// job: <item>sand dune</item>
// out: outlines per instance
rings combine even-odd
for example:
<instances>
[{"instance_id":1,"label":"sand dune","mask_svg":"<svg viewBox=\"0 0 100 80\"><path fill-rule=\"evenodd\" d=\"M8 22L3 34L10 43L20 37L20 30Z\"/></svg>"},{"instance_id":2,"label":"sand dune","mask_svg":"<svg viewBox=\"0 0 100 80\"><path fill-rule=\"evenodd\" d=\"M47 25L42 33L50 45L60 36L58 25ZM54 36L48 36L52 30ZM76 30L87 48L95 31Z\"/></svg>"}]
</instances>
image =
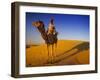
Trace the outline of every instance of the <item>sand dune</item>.
<instances>
[{"instance_id":1,"label":"sand dune","mask_svg":"<svg viewBox=\"0 0 100 80\"><path fill-rule=\"evenodd\" d=\"M55 50L54 54L55 56L52 63L48 63L48 55L47 51L46 44L42 44L35 46L34 45L30 47L26 48L26 65L27 67L42 66L49 66L50 64L50 66L54 65L52 66L59 65L74 65L85 64L89 64L89 42L80 41L74 40L59 40L58 43L57 48Z\"/></svg>"}]
</instances>

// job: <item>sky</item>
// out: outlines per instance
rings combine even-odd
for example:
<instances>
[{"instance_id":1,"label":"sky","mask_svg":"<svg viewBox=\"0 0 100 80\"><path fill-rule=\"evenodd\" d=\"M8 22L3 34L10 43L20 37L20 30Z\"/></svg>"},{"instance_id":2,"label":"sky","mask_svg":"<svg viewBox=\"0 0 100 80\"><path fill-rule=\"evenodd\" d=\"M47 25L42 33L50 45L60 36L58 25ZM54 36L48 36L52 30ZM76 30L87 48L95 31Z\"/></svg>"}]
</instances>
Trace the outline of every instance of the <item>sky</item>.
<instances>
[{"instance_id":1,"label":"sky","mask_svg":"<svg viewBox=\"0 0 100 80\"><path fill-rule=\"evenodd\" d=\"M58 39L61 40L76 40L89 41L89 28L90 16L88 15L70 14L61 14L45 13L40 13L26 12L26 44L43 43L44 41L41 36L37 29L33 26L32 27L32 22L40 20L44 22L45 26L45 29L47 29L49 23L52 16L54 18L54 22L56 30L58 33Z\"/></svg>"}]
</instances>

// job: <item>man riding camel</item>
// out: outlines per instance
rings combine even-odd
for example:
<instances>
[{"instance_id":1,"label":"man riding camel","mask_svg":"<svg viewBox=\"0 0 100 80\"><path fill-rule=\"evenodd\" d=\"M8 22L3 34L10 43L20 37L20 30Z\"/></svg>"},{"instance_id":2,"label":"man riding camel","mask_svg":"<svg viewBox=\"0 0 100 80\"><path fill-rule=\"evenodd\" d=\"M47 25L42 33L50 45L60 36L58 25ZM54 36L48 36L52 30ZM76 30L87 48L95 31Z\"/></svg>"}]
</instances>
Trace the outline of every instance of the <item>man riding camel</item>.
<instances>
[{"instance_id":1,"label":"man riding camel","mask_svg":"<svg viewBox=\"0 0 100 80\"><path fill-rule=\"evenodd\" d=\"M55 35L57 33L55 27L54 23L54 19L51 19L47 30L47 35L51 34Z\"/></svg>"}]
</instances>

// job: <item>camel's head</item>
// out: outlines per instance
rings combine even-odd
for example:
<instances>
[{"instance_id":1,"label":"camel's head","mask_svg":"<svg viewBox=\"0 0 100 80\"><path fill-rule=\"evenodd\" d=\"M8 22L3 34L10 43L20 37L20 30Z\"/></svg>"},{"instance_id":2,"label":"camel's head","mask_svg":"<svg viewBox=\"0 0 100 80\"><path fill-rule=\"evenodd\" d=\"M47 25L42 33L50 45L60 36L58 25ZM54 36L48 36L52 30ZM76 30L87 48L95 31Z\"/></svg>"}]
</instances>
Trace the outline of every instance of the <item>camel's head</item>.
<instances>
[{"instance_id":1,"label":"camel's head","mask_svg":"<svg viewBox=\"0 0 100 80\"><path fill-rule=\"evenodd\" d=\"M36 22L32 22L32 25L36 27L40 27L44 26L44 25L42 21L34 21Z\"/></svg>"},{"instance_id":2,"label":"camel's head","mask_svg":"<svg viewBox=\"0 0 100 80\"><path fill-rule=\"evenodd\" d=\"M32 25L35 27L41 32L45 33L45 29L44 24L42 21L34 21L36 22L32 22Z\"/></svg>"}]
</instances>

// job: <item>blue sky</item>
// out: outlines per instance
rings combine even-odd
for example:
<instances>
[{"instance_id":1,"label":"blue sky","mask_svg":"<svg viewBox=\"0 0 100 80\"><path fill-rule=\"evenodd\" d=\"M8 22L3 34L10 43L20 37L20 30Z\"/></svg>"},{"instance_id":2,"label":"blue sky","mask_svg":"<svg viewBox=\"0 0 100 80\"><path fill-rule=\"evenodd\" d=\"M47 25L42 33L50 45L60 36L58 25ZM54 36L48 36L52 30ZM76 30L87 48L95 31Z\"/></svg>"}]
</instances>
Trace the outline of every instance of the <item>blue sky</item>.
<instances>
[{"instance_id":1,"label":"blue sky","mask_svg":"<svg viewBox=\"0 0 100 80\"><path fill-rule=\"evenodd\" d=\"M58 39L61 40L76 40L89 41L89 23L90 19L89 15L84 15L68 14L59 14L43 13L36 13L26 12L26 42L27 44L32 43L42 43L43 41L43 40L40 34L36 28L32 26L32 22L40 20L44 22L46 30L47 28L51 18L52 17L54 18L54 22L56 29L59 34L58 35Z\"/></svg>"}]
</instances>

